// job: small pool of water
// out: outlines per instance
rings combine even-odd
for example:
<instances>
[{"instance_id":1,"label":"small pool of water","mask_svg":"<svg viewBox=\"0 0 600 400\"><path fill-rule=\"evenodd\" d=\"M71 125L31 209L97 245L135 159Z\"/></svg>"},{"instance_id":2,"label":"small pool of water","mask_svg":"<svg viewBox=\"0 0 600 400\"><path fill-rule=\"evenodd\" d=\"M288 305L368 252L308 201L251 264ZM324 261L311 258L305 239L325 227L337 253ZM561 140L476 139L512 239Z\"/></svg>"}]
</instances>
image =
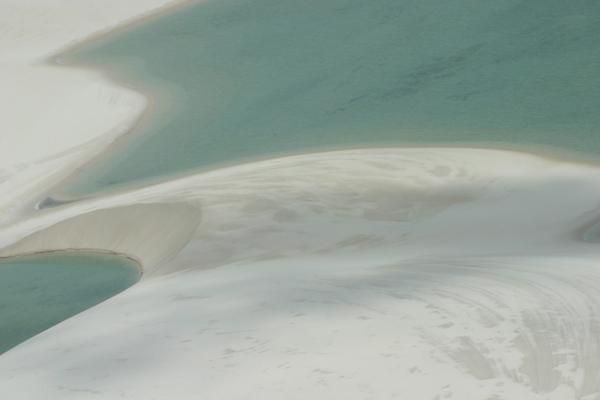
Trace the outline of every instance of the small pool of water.
<instances>
[{"instance_id":1,"label":"small pool of water","mask_svg":"<svg viewBox=\"0 0 600 400\"><path fill-rule=\"evenodd\" d=\"M140 274L134 262L123 257L88 253L54 253L13 258L0 261L0 354L60 322L113 296L129 287L139 280Z\"/></svg>"}]
</instances>

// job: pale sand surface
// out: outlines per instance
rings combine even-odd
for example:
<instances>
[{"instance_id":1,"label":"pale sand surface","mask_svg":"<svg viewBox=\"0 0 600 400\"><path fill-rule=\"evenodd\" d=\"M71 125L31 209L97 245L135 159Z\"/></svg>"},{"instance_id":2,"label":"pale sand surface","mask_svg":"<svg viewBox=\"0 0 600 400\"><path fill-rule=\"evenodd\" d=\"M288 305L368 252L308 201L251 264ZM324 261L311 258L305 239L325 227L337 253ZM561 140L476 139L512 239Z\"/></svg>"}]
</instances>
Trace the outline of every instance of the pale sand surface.
<instances>
[{"instance_id":1,"label":"pale sand surface","mask_svg":"<svg viewBox=\"0 0 600 400\"><path fill-rule=\"evenodd\" d=\"M101 1L81 0L0 0L0 107L3 111L2 116L0 140L0 204L0 224L6 224L27 205L27 201L41 194L49 186L106 146L115 138L131 127L145 107L146 100L143 96L128 89L116 86L99 72L52 66L45 61L62 49L82 41L94 34L106 31L126 21L166 5L178 3L170 0L106 0Z\"/></svg>"},{"instance_id":2,"label":"pale sand surface","mask_svg":"<svg viewBox=\"0 0 600 400\"><path fill-rule=\"evenodd\" d=\"M55 68L36 64L65 45L165 2L141 1L68 2L64 1L27 2L2 0L1 79L10 83L11 100L2 92L2 106L11 110L2 122L2 214L1 255L63 249L100 249L123 253L141 261L147 269L141 283L103 304L62 323L0 356L0 392L12 399L307 399L503 399L600 400L600 277L598 244L583 241L599 214L600 169L513 152L476 149L372 149L312 154L242 165L40 211L22 207L39 199L51 182L69 173L137 119L144 105L143 96L114 86L96 73Z\"/></svg>"},{"instance_id":3,"label":"pale sand surface","mask_svg":"<svg viewBox=\"0 0 600 400\"><path fill-rule=\"evenodd\" d=\"M189 204L190 210L201 209L202 219L191 236L175 234L182 240L165 240L146 219L161 218L161 206L128 221L147 242L144 248L128 232L116 223L114 233L122 237L117 250L138 258L150 248L184 247L170 260L151 267L140 284L97 307L60 324L0 357L0 385L17 399L148 398L209 399L291 398L544 399L596 399L600 396L599 281L597 262L600 252L596 244L580 241L581 229L597 216L600 176L598 169L516 153L488 149L421 149L375 149L312 154L243 165L180 179L135 191L85 201L24 221L0 233L4 244L24 238L5 251L39 251L49 242L66 249L105 243L106 232L97 229L99 219L83 217L104 211L103 219L119 218L131 204ZM72 235L74 225L83 235Z\"/></svg>"},{"instance_id":4,"label":"pale sand surface","mask_svg":"<svg viewBox=\"0 0 600 400\"><path fill-rule=\"evenodd\" d=\"M46 252L64 249L69 250L103 250L126 255L141 263L146 271L173 257L187 243L197 227L200 220L200 209L188 203L172 203L135 204L127 206L104 209L81 214L56 224L47 229L34 233L23 242L0 251L3 256Z\"/></svg>"}]
</instances>

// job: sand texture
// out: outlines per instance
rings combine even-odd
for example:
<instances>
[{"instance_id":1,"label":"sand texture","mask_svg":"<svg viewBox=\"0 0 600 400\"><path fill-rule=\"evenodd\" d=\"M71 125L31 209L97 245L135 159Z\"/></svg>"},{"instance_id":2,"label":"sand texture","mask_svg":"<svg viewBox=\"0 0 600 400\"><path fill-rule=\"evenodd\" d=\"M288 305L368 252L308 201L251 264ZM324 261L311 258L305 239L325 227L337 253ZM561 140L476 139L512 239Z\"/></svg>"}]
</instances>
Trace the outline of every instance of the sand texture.
<instances>
[{"instance_id":1,"label":"sand texture","mask_svg":"<svg viewBox=\"0 0 600 400\"><path fill-rule=\"evenodd\" d=\"M0 86L0 106L7 111L1 122L0 147L0 256L49 251L90 249L120 253L137 260L145 271L140 283L101 304L59 324L0 356L0 393L11 400L154 399L221 399L600 400L600 279L598 237L600 168L523 153L479 148L376 148L306 154L238 165L45 208L48 189L107 146L137 120L148 102L143 95L116 85L98 72L47 65L43 61L64 47L169 3L165 0L106 1L62 0L27 1L0 0Z\"/></svg>"}]
</instances>

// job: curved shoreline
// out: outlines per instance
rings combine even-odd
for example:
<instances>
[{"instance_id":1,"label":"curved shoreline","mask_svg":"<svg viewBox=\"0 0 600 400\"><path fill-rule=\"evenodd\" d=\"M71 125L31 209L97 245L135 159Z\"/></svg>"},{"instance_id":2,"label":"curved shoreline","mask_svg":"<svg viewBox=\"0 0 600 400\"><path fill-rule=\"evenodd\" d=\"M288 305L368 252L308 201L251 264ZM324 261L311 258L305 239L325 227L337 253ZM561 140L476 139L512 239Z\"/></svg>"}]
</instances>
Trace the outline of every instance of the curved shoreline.
<instances>
[{"instance_id":1,"label":"curved shoreline","mask_svg":"<svg viewBox=\"0 0 600 400\"><path fill-rule=\"evenodd\" d=\"M92 69L57 66L51 62L55 54L73 45L72 41L80 41L102 35L140 15L145 16L168 11L169 7L185 3L162 0L134 0L131 4L107 3L96 13L92 4L80 3L74 5L69 13L63 15L60 10L42 5L33 6L14 0L7 0L8 11L3 17L6 26L0 37L0 49L4 63L0 71L9 84L5 93L10 94L15 81L32 82L18 87L17 102L5 100L11 111L4 122L6 131L16 133L5 137L3 161L0 165L0 188L9 195L2 199L0 207L4 212L1 224L5 226L31 213L33 203L58 184L124 132L128 131L145 107L142 95L112 82L102 73ZM36 35L20 33L19 18L29 17L30 32L40 32ZM60 86L60 92L66 99L62 108L52 99L57 89L53 86ZM89 14L95 12L93 23L81 25L79 21L85 21ZM74 122L68 115L73 112L78 113L82 121ZM24 144L38 143L38 147L25 149ZM30 113L38 114L35 123L29 118ZM47 29L50 24L55 24L56 31ZM86 130L79 126L79 122L87 123ZM48 131L53 132L50 142ZM38 104L44 101L51 104Z\"/></svg>"},{"instance_id":2,"label":"curved shoreline","mask_svg":"<svg viewBox=\"0 0 600 400\"><path fill-rule=\"evenodd\" d=\"M65 55L86 46L110 36L133 29L139 25L151 22L166 15L177 12L184 8L197 4L206 0L163 0L161 4L148 10L143 10L127 18L126 20L120 21L114 26L106 28L103 30L95 32L80 39L74 43L67 44L46 58L45 62L49 64L64 65L61 60Z\"/></svg>"},{"instance_id":3,"label":"curved shoreline","mask_svg":"<svg viewBox=\"0 0 600 400\"><path fill-rule=\"evenodd\" d=\"M66 249L44 250L20 253L15 255L0 255L0 261L5 262L27 257L41 257L45 255L75 254L92 255L92 256L96 255L101 256L105 255L112 256L128 260L138 273L138 281L140 280L144 272L143 267L140 260L130 255L105 249L89 248L69 248L71 249Z\"/></svg>"},{"instance_id":4,"label":"curved shoreline","mask_svg":"<svg viewBox=\"0 0 600 400\"><path fill-rule=\"evenodd\" d=\"M188 91L202 107L180 115L181 123L171 119L163 136L156 128L146 132L152 140L129 135L131 147L127 149L115 146L104 157L104 161L90 167L91 172L80 175L82 192L105 188L120 190L134 181L136 188L169 170L161 179L177 178L181 169L186 169L186 174L198 173L197 164L203 164L203 169L224 167L232 162L252 162L260 159L285 156L297 152L299 147L307 147L302 153L334 149L322 147L346 141L350 143L363 141L356 147L369 147L362 131L370 132L374 143L379 137L381 146L406 137L410 146L421 139L446 140L448 136L463 139L458 146L504 148L508 145L498 146L495 141L506 139L511 145L529 137L534 141L583 150L594 149L597 143L592 122L596 118L586 118L588 105L578 112L566 113L577 101L564 104L559 103L566 93L586 95L581 100L589 99L590 90L574 82L573 90L561 83L570 81L563 67L557 77L551 74L554 68L535 69L539 57L523 57L521 46L511 46L511 33L489 20L497 16L486 7L468 6L476 23L480 17L492 25L483 24L483 36L491 35L499 40L472 46L468 29L455 26L450 18L448 26L458 35L457 42L446 47L446 42L440 44L438 57L423 56L410 40L399 46L385 40L393 34L409 38L412 32L393 28L403 24L376 24L385 2L372 13L365 13L365 25L355 31L344 24L341 29L352 38L348 52L334 53L342 57L357 56L345 63L348 67L339 69L333 54L324 53L321 45L314 47L304 39L312 28L318 37L328 38L333 43L346 43L329 24L320 24L319 13L331 12L331 6L308 7L299 19L290 15L290 29L279 29L278 21L287 21L286 6L303 11L289 2L272 12L267 2L256 3L256 15L241 12L236 19L236 2L214 2L206 7L200 6L167 18L163 22L114 38L122 39L122 43L107 41L79 55L99 63L105 62L123 78L141 85L135 74L140 74L143 80L153 75L185 87L199 89ZM387 57L380 51L371 54L366 46L351 46L354 42L368 43L369 38L394 51L385 52L396 56ZM409 7L407 13L431 12L431 20L445 26L445 13L423 7L415 10ZM298 44L298 51L307 51L306 63L280 45L282 40ZM560 154L564 159L564 153L532 145L518 148L551 155ZM378 72L383 64L384 80L372 79L375 74L361 73L352 74L350 70ZM578 141L569 140L570 134L563 134L559 128L565 126L565 132L577 132L578 121L582 123ZM487 86L481 80L498 66L499 81L492 79ZM361 17L360 11L355 12L350 9L339 15L343 20ZM179 155L182 161L168 162L170 155L161 150L161 146ZM328 97L330 84L339 84L341 95ZM389 20L406 17L392 2L388 2L390 9L397 11ZM141 58L144 64L132 63L133 69L129 69L127 59L132 55ZM540 76L557 85L537 85L535 70ZM463 100L459 95L473 86L484 86L481 92L466 93ZM419 96L413 99L422 106L411 107L411 84ZM586 57L579 62L564 65L579 72ZM558 45L549 55L563 57L564 48ZM532 81L538 90L512 91L513 86L529 88ZM250 50L254 44L263 56L256 61ZM510 15L511 8L502 1L498 8ZM526 20L517 17L516 28L527 27ZM269 102L270 98L280 99L284 105L279 108ZM432 29L422 33L438 44ZM302 89L302 81L323 83ZM244 68L229 68L233 60L238 60ZM289 64L290 74L269 67L281 69L280 63L284 67ZM153 43L154 30L165 33ZM502 82L522 82L506 89ZM282 34L281 40L271 39L273 32ZM253 98L260 102L260 109L252 107ZM380 97L378 92L389 90L388 97ZM419 115L413 122L409 115L414 111ZM245 138L257 138L255 147ZM211 124L211 116L214 111L217 123ZM277 83L272 88L265 76ZM285 93L287 97L277 98L277 92ZM372 111L372 115L361 113L360 109ZM154 155L165 162L154 163ZM183 73L170 75L172 68ZM197 129L203 129L204 135L196 135ZM286 92L289 87L302 90ZM273 112L281 111L281 120ZM523 74L513 74L526 67ZM366 97L359 104L352 101ZM200 20L205 28L197 29ZM209 96L195 97L203 92ZM187 117L196 113L200 118ZM476 142L487 136L488 141ZM404 99L389 102L385 99ZM332 5L345 0L334 0ZM321 68L321 63L332 68ZM205 115L201 110L212 110ZM397 71L389 77L388 71ZM206 80L196 74L205 74ZM211 76L217 82L211 85ZM516 70L509 66L515 62ZM540 3L531 6L536 10ZM538 40L537 34L530 40Z\"/></svg>"},{"instance_id":5,"label":"curved shoreline","mask_svg":"<svg viewBox=\"0 0 600 400\"><path fill-rule=\"evenodd\" d=\"M145 399L155 396L184 400L208 392L225 399L262 398L389 398L393 394L412 398L589 399L600 394L598 379L600 298L597 245L581 240L600 212L600 168L522 152L477 148L418 147L348 150L287 156L177 177L145 187L99 195L56 208L28 211L0 230L0 255L93 249L124 254L146 270L140 283L119 296L40 335L18 349L0 357L0 385L15 399L78 399L95 397ZM45 193L48 180L42 180L35 192ZM62 164L63 173L75 164Z\"/></svg>"},{"instance_id":6,"label":"curved shoreline","mask_svg":"<svg viewBox=\"0 0 600 400\"><path fill-rule=\"evenodd\" d=\"M348 398L363 398L353 388L356 381L384 395L393 391L429 398L449 388L461 398L493 396L505 399L586 399L576 394L600 390L595 375L600 348L584 337L595 337L600 301L597 245L580 241L579 230L599 213L600 177L596 168L496 150L425 148L346 151L283 158L232 167L46 211L44 224L16 227L10 237L40 233L63 238L65 230L50 232L51 228L82 214L122 206L140 207L149 202L201 203L203 220L185 246L132 288L107 302L67 321L0 358L0 381L8 390L30 398L81 398L81 391L57 388L94 390L109 398L124 393L132 400L158 394L184 400L211 391L224 398L240 398L261 383L260 398L280 398L285 391L325 399L343 391ZM324 368L348 376L349 380L333 380L329 388L316 385L314 368ZM569 361L552 355L566 351L586 377L579 380L567 372ZM90 241L99 226L91 220L89 230L77 228ZM199 368L212 376L209 381L194 379ZM280 373L294 379L279 389ZM221 383L247 376L252 378L234 385ZM147 381L160 374L160 383L148 388ZM149 247L164 245L156 235ZM74 363L80 367L76 376L68 372ZM247 350L249 335L258 341ZM106 376L101 382L95 376L98 369ZM169 370L163 369L165 353L169 360ZM281 373L274 366L290 363ZM385 371L393 371L393 379L387 379ZM422 374L410 372L415 366Z\"/></svg>"},{"instance_id":7,"label":"curved shoreline","mask_svg":"<svg viewBox=\"0 0 600 400\"><path fill-rule=\"evenodd\" d=\"M584 177L593 171L598 171L597 167L560 161L526 153L519 153L493 149L427 147L397 149L389 148L350 150L307 154L273 159L213 170L147 186L138 189L106 194L53 208L42 209L39 217L26 220L3 232L0 239L5 245L0 254L37 251L35 247L44 246L46 251L55 238L62 238L58 248L99 248L94 230L104 226L122 239L110 245L119 247L118 251L142 261L148 254L136 244L126 244L144 232L144 236L153 235L153 252L163 247L168 254L172 245L161 243L160 225L166 223L172 225L171 232L189 232L173 242L174 247L184 246L189 242L188 236L206 228L200 221L200 213L212 218L213 197L221 198L224 206L228 198L241 200L246 192L251 197L282 180L295 180L294 173L302 177L303 186L317 188L330 181L334 181L341 172L357 174L357 180L364 174L367 183L371 179L362 168L368 169L371 163L386 165L392 170L410 167L409 159L423 165L422 172L414 167L390 180L391 187L406 179L412 179L408 171L421 174L433 184L438 181L450 190L459 193L464 190L461 177L435 177L425 168L472 171L476 174L490 174L490 179L511 179L516 186L521 181L543 180L546 173L543 169L536 173L526 172L531 166L538 165L555 170ZM184 210L186 224L180 226L162 207ZM437 189L425 186L422 201L428 202ZM126 235L123 224L122 217L133 218L129 225L136 228ZM318 179L320 168L333 169ZM448 164L425 166L436 159ZM405 188L408 197L415 188L410 185ZM577 231L585 230L588 223L583 221ZM64 234L70 230L76 233L70 238ZM156 264L156 257L152 256L151 266ZM224 220L217 223L224 226L229 223ZM153 228L153 218L160 222ZM246 227L251 229L254 224L246 223ZM80 244L74 247L73 240ZM111 252L115 248L105 248Z\"/></svg>"},{"instance_id":8,"label":"curved shoreline","mask_svg":"<svg viewBox=\"0 0 600 400\"><path fill-rule=\"evenodd\" d=\"M138 263L146 273L173 255L185 245L195 230L200 220L200 210L192 205L173 201L168 203L158 202L105 206L90 210L77 211L52 222L40 230L40 227L26 233L12 234L13 238L22 237L19 241L0 250L0 257L54 251L65 251L93 249L125 255Z\"/></svg>"}]
</instances>

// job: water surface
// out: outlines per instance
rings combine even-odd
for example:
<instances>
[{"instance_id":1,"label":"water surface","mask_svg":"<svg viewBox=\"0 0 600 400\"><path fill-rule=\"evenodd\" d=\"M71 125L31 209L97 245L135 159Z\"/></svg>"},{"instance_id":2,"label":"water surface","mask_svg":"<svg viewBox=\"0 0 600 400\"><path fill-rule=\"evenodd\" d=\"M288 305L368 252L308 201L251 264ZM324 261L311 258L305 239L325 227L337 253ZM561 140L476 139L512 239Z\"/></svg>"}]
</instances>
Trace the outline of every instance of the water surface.
<instances>
[{"instance_id":1,"label":"water surface","mask_svg":"<svg viewBox=\"0 0 600 400\"><path fill-rule=\"evenodd\" d=\"M74 60L111 69L119 79L159 97L158 106L150 117L102 158L88 166L68 187L72 192L87 193L125 183L142 182L177 173L260 158L332 148L418 144L482 144L492 146L541 146L590 154L600 154L600 2L593 0L501 0L490 2L467 0L214 0L201 3L87 45L69 56Z\"/></svg>"},{"instance_id":2,"label":"water surface","mask_svg":"<svg viewBox=\"0 0 600 400\"><path fill-rule=\"evenodd\" d=\"M108 255L71 253L50 253L41 255L18 257L0 261L0 354L22 342L60 322L111 297L129 287L139 279L139 272L134 263L122 257Z\"/></svg>"}]
</instances>

